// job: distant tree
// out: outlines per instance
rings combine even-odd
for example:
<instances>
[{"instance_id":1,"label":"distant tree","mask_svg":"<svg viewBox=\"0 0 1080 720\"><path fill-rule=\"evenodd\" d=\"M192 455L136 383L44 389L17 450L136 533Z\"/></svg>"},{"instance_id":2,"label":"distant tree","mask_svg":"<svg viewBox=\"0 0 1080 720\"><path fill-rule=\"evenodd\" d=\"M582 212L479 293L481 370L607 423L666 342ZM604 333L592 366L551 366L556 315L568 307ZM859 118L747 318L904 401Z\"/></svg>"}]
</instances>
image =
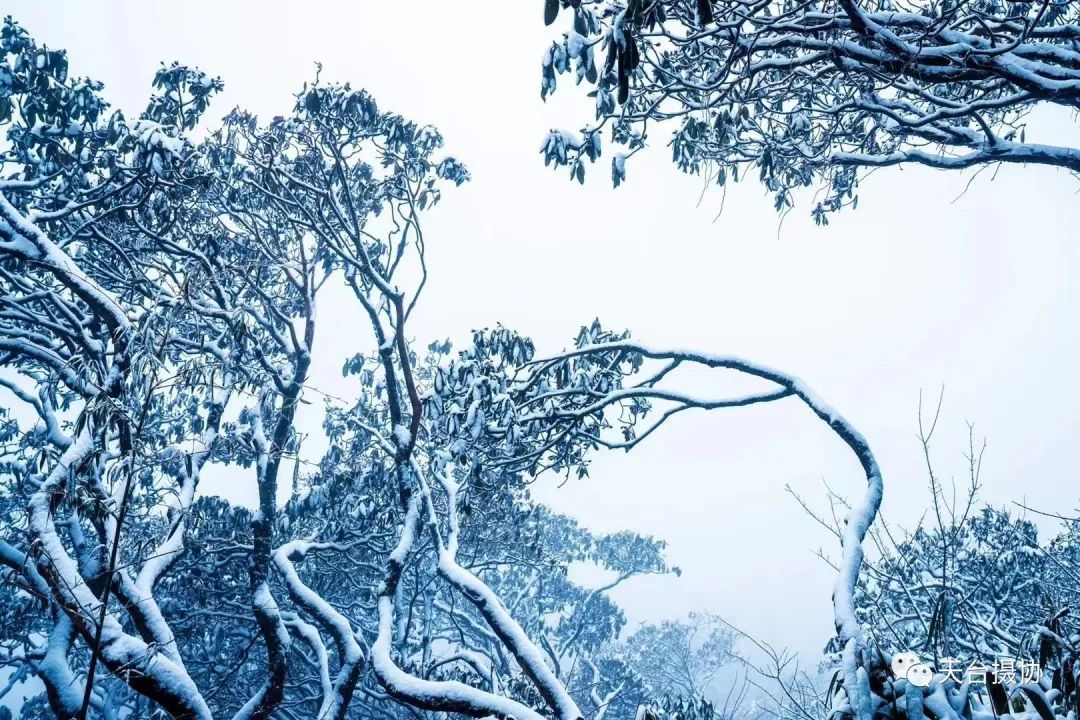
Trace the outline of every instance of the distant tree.
<instances>
[{"instance_id":1,"label":"distant tree","mask_svg":"<svg viewBox=\"0 0 1080 720\"><path fill-rule=\"evenodd\" d=\"M689 698L708 697L717 672L732 660L734 633L715 616L708 613L691 613L686 619L666 620L656 625L645 625L628 637L622 649L629 664L644 679L654 696L677 696Z\"/></svg>"},{"instance_id":2,"label":"distant tree","mask_svg":"<svg viewBox=\"0 0 1080 720\"><path fill-rule=\"evenodd\" d=\"M366 92L316 81L302 88L290 113L266 123L239 109L197 144L187 137L221 83L180 64L160 68L148 108L135 121L107 108L98 83L70 76L65 53L41 48L9 17L0 33L0 93L8 142L0 151L0 375L7 403L0 431L0 558L5 581L0 598L0 663L47 689L26 711L61 718L234 718L452 715L574 720L647 701L641 678L622 658L603 655L626 621L602 589L585 589L566 580L570 562L592 562L621 578L666 571L659 542L632 533L592 534L536 505L528 484L544 471L585 478L594 450L632 449L675 414L798 399L854 453L868 486L848 520L834 600L838 640L853 688L870 656L853 604L864 539L882 499L881 474L866 439L798 378L738 358L651 348L593 322L564 351L538 357L531 339L502 327L481 330L459 351L442 342L414 348L408 328L428 273L421 215L469 174L442 152L439 132L381 109ZM343 368L356 390L345 400L321 392L310 380L316 333L346 326L357 350ZM679 390L686 369L741 375L758 385L734 398ZM297 407L322 402L328 450L317 461L303 455ZM198 494L211 471L223 482L251 484L259 499L253 513ZM323 290L331 283L351 295L352 305L327 304Z\"/></svg>"},{"instance_id":3,"label":"distant tree","mask_svg":"<svg viewBox=\"0 0 1080 720\"><path fill-rule=\"evenodd\" d=\"M774 195L778 211L791 207L793 190L818 183L824 192L812 209L817 222L827 222L827 212L855 203L860 169L909 163L950 170L999 163L1032 163L1080 171L1080 148L1027 141L1023 117L1038 104L1074 111L1080 106L1080 4L1066 0L545 0L547 23L561 22L567 31L544 56L541 95L555 91L558 74L569 73L589 86L596 105L596 120L578 134L552 133L544 147L545 160L566 167L581 181L586 160L595 161L601 154L601 133L609 127L611 142L624 148L612 158L612 176L616 186L624 179L626 159L642 149L660 124L673 128L661 141L670 146L676 166L718 185L755 174Z\"/></svg>"}]
</instances>

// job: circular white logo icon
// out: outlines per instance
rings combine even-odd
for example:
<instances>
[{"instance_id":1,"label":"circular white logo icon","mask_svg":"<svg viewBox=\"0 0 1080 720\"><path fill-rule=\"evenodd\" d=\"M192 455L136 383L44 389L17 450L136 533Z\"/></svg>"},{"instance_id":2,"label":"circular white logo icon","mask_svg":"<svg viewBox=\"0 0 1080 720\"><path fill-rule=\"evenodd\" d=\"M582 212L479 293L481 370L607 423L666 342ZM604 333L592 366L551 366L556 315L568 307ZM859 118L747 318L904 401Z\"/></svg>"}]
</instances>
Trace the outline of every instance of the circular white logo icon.
<instances>
[{"instance_id":1,"label":"circular white logo icon","mask_svg":"<svg viewBox=\"0 0 1080 720\"><path fill-rule=\"evenodd\" d=\"M893 656L891 667L894 675L898 678L903 678L916 687L928 687L933 677L933 672L930 666L923 663L915 653L909 652L902 652Z\"/></svg>"}]
</instances>

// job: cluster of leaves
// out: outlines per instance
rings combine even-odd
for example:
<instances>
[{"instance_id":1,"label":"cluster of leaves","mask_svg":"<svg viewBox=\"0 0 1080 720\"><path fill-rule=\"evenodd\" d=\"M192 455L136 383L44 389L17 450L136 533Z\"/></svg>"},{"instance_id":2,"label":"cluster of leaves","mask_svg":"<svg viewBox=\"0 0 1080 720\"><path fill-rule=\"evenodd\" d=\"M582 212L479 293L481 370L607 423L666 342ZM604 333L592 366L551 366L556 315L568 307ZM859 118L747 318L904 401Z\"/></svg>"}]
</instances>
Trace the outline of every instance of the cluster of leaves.
<instances>
[{"instance_id":1,"label":"cluster of leaves","mask_svg":"<svg viewBox=\"0 0 1080 720\"><path fill-rule=\"evenodd\" d=\"M667 697L642 707L642 711L638 716L638 720L715 720L721 716L717 712L715 706L707 700L699 699L690 699L682 697Z\"/></svg>"},{"instance_id":2,"label":"cluster of leaves","mask_svg":"<svg viewBox=\"0 0 1080 720\"><path fill-rule=\"evenodd\" d=\"M612 160L615 185L623 181L625 157L640 151L653 124L674 128L666 140L678 168L719 185L756 173L782 212L792 205L794 191L820 183L825 196L813 205L814 220L826 224L828 212L856 203L858 169L913 162L940 168L961 168L999 162L1036 163L1080 170L1080 155L1075 148L1027 144L1023 117L1038 103L1076 109L1080 76L1080 8L1069 2L1001 2L990 0L946 2L743 0L548 0L545 21L573 23L547 53L542 66L542 97L555 91L558 74L571 72L596 100L596 123L583 127L579 138L556 132L544 145L545 160L570 166L574 177L583 178L582 163L600 155L596 135L609 126L613 143L628 148ZM596 52L607 58L597 71Z\"/></svg>"}]
</instances>

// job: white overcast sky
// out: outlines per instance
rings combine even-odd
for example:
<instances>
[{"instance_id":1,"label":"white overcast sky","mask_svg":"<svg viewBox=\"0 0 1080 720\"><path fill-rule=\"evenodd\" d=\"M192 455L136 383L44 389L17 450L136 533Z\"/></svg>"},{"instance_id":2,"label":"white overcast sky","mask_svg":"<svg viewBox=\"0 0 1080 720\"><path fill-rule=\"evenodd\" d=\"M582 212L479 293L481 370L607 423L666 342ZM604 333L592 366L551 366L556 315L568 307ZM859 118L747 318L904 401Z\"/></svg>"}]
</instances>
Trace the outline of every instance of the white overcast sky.
<instances>
[{"instance_id":1,"label":"white overcast sky","mask_svg":"<svg viewBox=\"0 0 1080 720\"><path fill-rule=\"evenodd\" d=\"M543 166L538 148L548 128L577 128L591 117L583 94L564 78L553 103L539 100L540 59L554 32L543 26L540 0L301 2L52 2L9 0L3 4L41 43L68 49L72 72L105 81L107 97L133 117L142 109L158 62L179 60L223 77L227 89L209 115L213 123L236 104L268 117L289 111L294 93L322 61L324 78L369 89L382 106L442 129L449 151L469 165L474 181L448 191L425 225L433 278L411 329L420 343L500 322L533 336L543 352L565 347L580 325L598 317L609 327L627 327L642 341L744 356L798 374L850 419L871 441L885 473L885 515L901 524L913 522L927 501L927 482L916 434L919 389L932 398L945 386L945 405L936 448L941 475L963 479L968 419L988 441L982 499L999 505L1017 501L1061 511L1075 507L1080 309L1080 183L1066 173L1044 168L1008 168L980 174L958 200L972 176L913 169L883 170L862 184L859 210L835 216L829 228L814 227L805 201L780 225L760 185L748 183L729 191L722 215L718 192L701 194L700 180L680 175L670 163L665 130L654 130L651 151L630 161L626 186L610 188L608 158L592 170L584 188ZM834 437L794 402L712 415L684 414L631 455L601 455L589 480L539 487L544 498L596 530L631 528L665 538L683 576L634 581L616 594L634 620L652 620L701 609L718 612L764 640L800 651L817 652L831 633L831 570L812 553L831 541L784 491L786 484L823 506L822 481L849 495L862 491L857 466ZM313 384L332 392L349 392L339 373L343 357L360 349L354 306L323 304ZM1075 118L1049 114L1032 120L1029 141L1076 141ZM218 481L214 490L239 501L254 496L254 480L245 472Z\"/></svg>"}]
</instances>

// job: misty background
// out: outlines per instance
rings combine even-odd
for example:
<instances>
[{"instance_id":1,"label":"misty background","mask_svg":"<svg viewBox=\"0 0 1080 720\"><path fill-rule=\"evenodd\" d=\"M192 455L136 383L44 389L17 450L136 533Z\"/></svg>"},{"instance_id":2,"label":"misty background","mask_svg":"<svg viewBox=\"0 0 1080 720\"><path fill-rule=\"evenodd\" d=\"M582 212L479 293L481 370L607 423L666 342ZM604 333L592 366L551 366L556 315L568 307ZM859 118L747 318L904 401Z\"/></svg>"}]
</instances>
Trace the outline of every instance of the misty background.
<instances>
[{"instance_id":1,"label":"misty background","mask_svg":"<svg viewBox=\"0 0 1080 720\"><path fill-rule=\"evenodd\" d=\"M913 525L929 501L925 463L917 437L919 393L931 411L943 386L944 407L934 446L939 476L965 483L968 420L988 443L983 472L983 503L1075 508L1080 290L1072 280L1080 269L1080 182L1061 169L1014 167L962 173L896 168L878 171L861 184L859 209L835 214L825 229L812 224L808 193L782 223L757 181L703 192L702 179L680 174L669 161L668 129L654 126L647 151L628 161L626 185L611 189L609 159L590 167L584 187L543 165L538 147L550 128L576 129L593 118L590 100L563 75L554 100L540 101L540 56L562 29L544 28L540 1L414 2L110 2L10 0L3 5L41 44L68 50L72 71L105 82L105 94L131 118L143 110L158 63L178 60L222 77L227 87L208 114L209 128L234 105L257 112L264 120L285 113L320 61L323 79L365 87L383 107L442 130L448 151L467 165L474 180L450 191L425 221L430 282L410 325L417 342L467 338L471 329L502 323L534 337L540 353L558 351L594 316L611 328L628 328L642 342L741 356L799 375L868 437L885 473L884 519L903 526ZM814 658L832 633L830 594L834 573L814 552L835 550L833 541L785 491L786 485L823 510L825 484L850 497L863 490L858 466L833 434L794 400L722 413L682 413L631 454L600 454L585 481L544 477L535 484L540 498L597 531L630 528L668 540L670 561L683 575L633 579L613 593L634 623L705 611L716 612L751 634ZM323 300L311 385L348 398L352 380L340 376L344 358L368 347L347 302L339 315ZM1033 142L1077 143L1075 117L1046 112L1032 117L1026 135ZM220 474L199 489L250 505L257 491L250 473ZM310 393L304 454L319 454L319 396ZM1049 533L1055 525L1032 516Z\"/></svg>"}]
</instances>

